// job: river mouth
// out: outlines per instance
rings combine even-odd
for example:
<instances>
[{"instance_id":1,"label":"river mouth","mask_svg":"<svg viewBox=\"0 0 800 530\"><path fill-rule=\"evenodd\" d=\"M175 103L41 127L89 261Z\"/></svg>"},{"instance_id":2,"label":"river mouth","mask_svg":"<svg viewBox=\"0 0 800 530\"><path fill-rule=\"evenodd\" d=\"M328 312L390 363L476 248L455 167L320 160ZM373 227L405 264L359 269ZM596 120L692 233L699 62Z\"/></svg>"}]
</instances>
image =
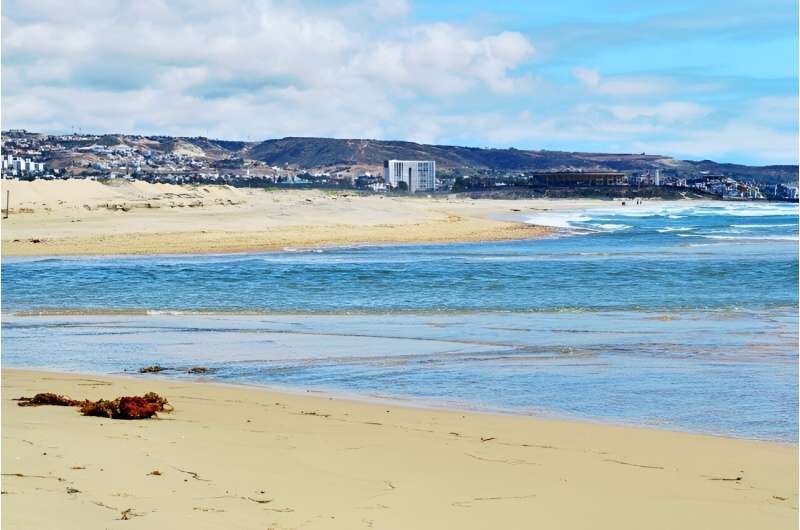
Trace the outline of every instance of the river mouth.
<instances>
[{"instance_id":1,"label":"river mouth","mask_svg":"<svg viewBox=\"0 0 800 530\"><path fill-rule=\"evenodd\" d=\"M525 241L424 245L362 246L264 254L18 259L3 261L3 366L101 373L134 373L149 363L173 368L170 377L191 377L182 370L199 365L214 369L204 377L219 381L400 399L420 404L639 425L731 436L793 442L797 440L798 261L797 208L793 205L714 205L588 210L564 213L555 221L565 233L580 231L582 237L555 237Z\"/></svg>"}]
</instances>

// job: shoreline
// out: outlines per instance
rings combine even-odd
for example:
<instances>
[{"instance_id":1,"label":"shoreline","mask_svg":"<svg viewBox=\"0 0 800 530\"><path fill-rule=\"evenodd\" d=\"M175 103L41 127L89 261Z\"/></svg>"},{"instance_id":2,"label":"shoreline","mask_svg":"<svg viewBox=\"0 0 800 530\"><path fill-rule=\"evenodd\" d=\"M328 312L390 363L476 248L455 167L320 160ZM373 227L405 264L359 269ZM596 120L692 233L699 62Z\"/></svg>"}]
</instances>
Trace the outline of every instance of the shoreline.
<instances>
[{"instance_id":1,"label":"shoreline","mask_svg":"<svg viewBox=\"0 0 800 530\"><path fill-rule=\"evenodd\" d=\"M271 309L255 309L249 310L227 309L162 309L133 307L103 308L51 308L4 310L0 312L0 316L25 318L40 317L81 317L110 316L131 317L192 316L247 317L282 316L317 317L365 316L369 315L384 316L399 314L410 316L500 314L518 315L558 313L568 313L572 312L581 314L631 312L660 314L667 312L693 313L697 312L712 313L746 313L758 311L796 309L795 305L778 304L743 308L739 306L713 307L709 308L685 307L663 307L641 308L636 306L597 308L563 307L519 309L466 308L430 309L413 308L403 309L358 309L336 310L316 310L300 311L296 309L279 310ZM59 259L57 256L44 259Z\"/></svg>"},{"instance_id":2,"label":"shoreline","mask_svg":"<svg viewBox=\"0 0 800 530\"><path fill-rule=\"evenodd\" d=\"M557 228L518 221L528 215L569 213L591 208L615 207L619 204L614 199L472 199L461 197L418 197L352 194L344 191L298 190L265 191L258 189L144 183L137 181L108 185L93 181L69 180L65 181L3 181L3 191L10 191L11 216L3 221L2 253L3 257L192 254L220 254L337 248L360 245L438 244L535 239L557 234ZM716 201L693 200L673 201L648 200L641 207L720 204Z\"/></svg>"},{"instance_id":3,"label":"shoreline","mask_svg":"<svg viewBox=\"0 0 800 530\"><path fill-rule=\"evenodd\" d=\"M186 254L221 254L338 248L357 245L424 244L517 240L549 236L552 228L496 218L520 209L511 201L484 202L462 199L370 195L314 190L282 190L278 192L222 186L188 186L132 182L111 186L92 181L69 180L32 182L3 181L3 190L11 191L11 217L2 220L3 233L2 252L3 257Z\"/></svg>"},{"instance_id":4,"label":"shoreline","mask_svg":"<svg viewBox=\"0 0 800 530\"><path fill-rule=\"evenodd\" d=\"M789 441L696 431L619 421L608 418L579 417L518 412L508 409L475 406L471 407L465 402L462 407L455 403L447 404L438 404L433 401L418 400L412 397L369 394L362 394L333 389L318 390L287 386L265 384L254 382L223 381L201 376L187 377L176 377L171 374L142 374L134 371L109 373L78 370L74 371L22 366L3 366L2 371L82 377L117 378L138 382L173 383L182 383L219 386L225 388L246 390L294 396L311 396L325 399L377 407L390 406L424 412L429 411L457 414L468 414L482 416L526 419L536 422L547 422L640 430L666 433L672 435L686 435L717 439L771 444L776 446L796 449L800 448L800 440Z\"/></svg>"},{"instance_id":5,"label":"shoreline","mask_svg":"<svg viewBox=\"0 0 800 530\"><path fill-rule=\"evenodd\" d=\"M526 528L532 519L545 526L565 528L643 528L657 521L671 528L794 528L797 511L797 448L773 443L638 428L360 402L313 393L295 394L214 383L72 374L3 368L3 526L18 528L81 528L113 525L128 508L143 526L241 527L380 528ZM139 394L151 390L165 395L176 409L156 420L120 421L83 417L70 407L19 408L13 398L48 391L92 399Z\"/></svg>"},{"instance_id":6,"label":"shoreline","mask_svg":"<svg viewBox=\"0 0 800 530\"><path fill-rule=\"evenodd\" d=\"M313 252L319 250L337 250L352 247L369 246L429 245L534 240L556 235L558 230L550 227L520 223L487 220L483 225L461 227L456 234L430 235L414 237L401 236L398 232L378 229L366 234L362 228L360 238L337 242L334 237L309 242L301 236L281 242L270 242L273 236L268 232L255 232L248 234L222 232L209 236L204 232L203 242L190 241L197 238L198 232L134 233L121 236L104 236L100 243L91 238L43 240L37 244L19 240L3 240L1 256L10 258L107 257L187 256L240 255L289 252ZM344 234L355 227L341 225L338 229ZM436 225L429 225L426 230L437 231ZM116 248L113 253L106 253L105 247Z\"/></svg>"}]
</instances>

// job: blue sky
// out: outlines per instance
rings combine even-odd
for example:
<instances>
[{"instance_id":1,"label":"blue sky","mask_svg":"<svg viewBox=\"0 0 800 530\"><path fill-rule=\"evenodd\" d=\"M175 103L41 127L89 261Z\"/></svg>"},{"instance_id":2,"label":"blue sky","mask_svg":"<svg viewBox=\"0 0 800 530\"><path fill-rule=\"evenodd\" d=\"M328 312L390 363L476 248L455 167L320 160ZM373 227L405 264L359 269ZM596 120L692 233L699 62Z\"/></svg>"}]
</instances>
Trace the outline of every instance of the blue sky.
<instances>
[{"instance_id":1,"label":"blue sky","mask_svg":"<svg viewBox=\"0 0 800 530\"><path fill-rule=\"evenodd\" d=\"M477 146L655 153L684 158L762 164L797 163L798 34L796 2L780 0L646 3L627 1L562 0L555 2L353 0L349 2L230 0L5 1L2 5L2 126L48 132L84 131L207 136L251 140L288 136L321 136L394 139Z\"/></svg>"}]
</instances>

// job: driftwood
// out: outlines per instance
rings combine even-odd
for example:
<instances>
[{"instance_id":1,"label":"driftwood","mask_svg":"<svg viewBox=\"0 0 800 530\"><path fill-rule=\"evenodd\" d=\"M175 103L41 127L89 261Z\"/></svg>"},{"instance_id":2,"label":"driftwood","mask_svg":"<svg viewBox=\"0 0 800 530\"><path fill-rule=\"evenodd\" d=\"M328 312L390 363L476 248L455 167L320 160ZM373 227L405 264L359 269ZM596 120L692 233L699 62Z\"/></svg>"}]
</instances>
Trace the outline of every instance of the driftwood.
<instances>
[{"instance_id":1,"label":"driftwood","mask_svg":"<svg viewBox=\"0 0 800 530\"><path fill-rule=\"evenodd\" d=\"M143 396L122 396L113 400L83 401L76 400L63 396L51 393L40 393L31 398L25 397L18 398L18 406L39 406L43 405L72 406L80 407L81 414L88 416L98 416L113 419L142 419L149 418L160 412L171 412L173 408L164 397L152 392L148 392Z\"/></svg>"}]
</instances>

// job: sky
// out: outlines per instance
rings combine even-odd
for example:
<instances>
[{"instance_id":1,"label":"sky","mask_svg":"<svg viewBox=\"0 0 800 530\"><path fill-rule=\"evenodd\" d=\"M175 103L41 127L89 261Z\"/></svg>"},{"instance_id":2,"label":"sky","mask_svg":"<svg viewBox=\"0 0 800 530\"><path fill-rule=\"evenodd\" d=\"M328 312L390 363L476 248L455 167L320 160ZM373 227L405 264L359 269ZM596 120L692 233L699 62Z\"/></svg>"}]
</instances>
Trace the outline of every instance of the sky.
<instances>
[{"instance_id":1,"label":"sky","mask_svg":"<svg viewBox=\"0 0 800 530\"><path fill-rule=\"evenodd\" d=\"M1 126L50 133L80 132L191 136L251 141L292 136L387 139L483 147L662 154L682 158L756 164L796 164L798 160L798 17L796 0L725 0L650 2L623 0L480 1L476 0L353 0L349 1L175 0L3 0Z\"/></svg>"}]
</instances>

